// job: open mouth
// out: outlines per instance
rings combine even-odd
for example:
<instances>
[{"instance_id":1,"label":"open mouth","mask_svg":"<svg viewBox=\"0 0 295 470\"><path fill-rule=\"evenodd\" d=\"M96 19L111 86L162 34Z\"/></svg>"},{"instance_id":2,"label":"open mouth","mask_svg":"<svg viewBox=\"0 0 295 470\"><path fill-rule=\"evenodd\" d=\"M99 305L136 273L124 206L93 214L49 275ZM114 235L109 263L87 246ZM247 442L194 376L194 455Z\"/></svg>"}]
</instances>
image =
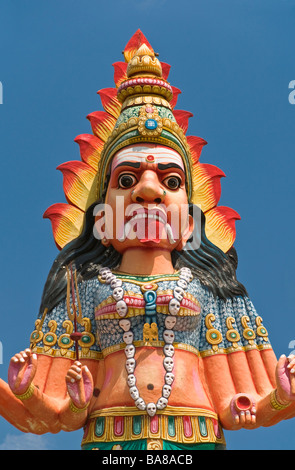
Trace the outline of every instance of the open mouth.
<instances>
[{"instance_id":1,"label":"open mouth","mask_svg":"<svg viewBox=\"0 0 295 470\"><path fill-rule=\"evenodd\" d=\"M149 242L160 243L161 240L168 237L170 243L175 243L171 227L167 221L167 214L163 208L156 207L148 208L141 207L134 210L131 210L129 215L126 216L127 221L124 227L124 232L120 240L120 241L124 241L126 238L133 239L137 238L141 243Z\"/></svg>"}]
</instances>

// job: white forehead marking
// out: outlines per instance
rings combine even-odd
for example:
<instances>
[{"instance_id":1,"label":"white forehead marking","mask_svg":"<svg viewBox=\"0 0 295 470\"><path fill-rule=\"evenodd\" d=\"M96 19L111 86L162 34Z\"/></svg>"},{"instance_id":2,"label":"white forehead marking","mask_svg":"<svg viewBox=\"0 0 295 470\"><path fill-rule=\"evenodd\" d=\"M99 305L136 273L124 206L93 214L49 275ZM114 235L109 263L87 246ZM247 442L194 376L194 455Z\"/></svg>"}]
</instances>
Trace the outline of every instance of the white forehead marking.
<instances>
[{"instance_id":1,"label":"white forehead marking","mask_svg":"<svg viewBox=\"0 0 295 470\"><path fill-rule=\"evenodd\" d=\"M119 151L115 156L112 162L112 171L120 164L124 162L124 161L129 162L147 162L146 158L149 154L155 157L155 163L175 163L181 167L184 172L184 167L182 159L180 155L175 151L167 147L159 146L152 144L146 144L144 145L136 145L132 147L127 147Z\"/></svg>"}]
</instances>

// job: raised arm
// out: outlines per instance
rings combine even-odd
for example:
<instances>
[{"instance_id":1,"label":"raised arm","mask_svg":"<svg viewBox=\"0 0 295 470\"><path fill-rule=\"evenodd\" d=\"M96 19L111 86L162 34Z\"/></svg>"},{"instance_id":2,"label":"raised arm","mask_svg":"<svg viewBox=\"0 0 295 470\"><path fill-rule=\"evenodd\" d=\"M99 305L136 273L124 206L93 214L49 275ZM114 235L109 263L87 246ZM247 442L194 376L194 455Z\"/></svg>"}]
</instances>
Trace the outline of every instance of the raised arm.
<instances>
[{"instance_id":1,"label":"raised arm","mask_svg":"<svg viewBox=\"0 0 295 470\"><path fill-rule=\"evenodd\" d=\"M13 402L17 403L18 409L22 405L23 415L22 420L33 422L30 427L30 432L36 433L35 428L38 429L38 433L49 432L55 433L61 430L70 431L81 428L84 424L87 417L87 409L91 399L93 390L93 383L92 376L88 368L79 362L70 361L70 368L69 361L61 358L54 360L59 362L58 368L52 368L47 372L51 375L55 373L58 375L52 383L59 383L59 387L53 387L50 395L41 390L38 385L34 380L36 375L38 358L36 354L32 354L31 349L26 349L13 357L11 360L8 373L8 380L11 391L13 394ZM15 426L18 421L17 415L10 420ZM63 374L63 382L60 381ZM68 368L65 374L65 367Z\"/></svg>"}]
</instances>

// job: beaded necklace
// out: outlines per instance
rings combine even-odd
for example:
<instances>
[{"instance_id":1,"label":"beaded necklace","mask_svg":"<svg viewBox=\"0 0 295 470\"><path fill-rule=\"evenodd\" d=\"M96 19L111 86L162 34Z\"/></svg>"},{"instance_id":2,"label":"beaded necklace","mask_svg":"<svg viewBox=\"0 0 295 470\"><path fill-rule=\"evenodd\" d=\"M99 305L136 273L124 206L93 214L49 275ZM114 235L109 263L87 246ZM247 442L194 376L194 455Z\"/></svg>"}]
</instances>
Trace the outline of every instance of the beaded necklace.
<instances>
[{"instance_id":1,"label":"beaded necklace","mask_svg":"<svg viewBox=\"0 0 295 470\"><path fill-rule=\"evenodd\" d=\"M185 267L181 268L179 272L179 278L173 291L173 297L169 302L168 306L169 314L165 319L165 329L163 333L164 344L163 351L164 353L163 366L165 370L165 382L162 388L162 396L155 402L146 403L140 395L139 391L136 386L136 378L134 374L136 366L135 355L136 350L133 342L134 336L131 330L131 321L126 317L128 313L128 306L124 299L124 291L122 287L122 280L116 277L109 268L103 267L99 271L102 280L109 284L112 290L112 296L116 302L116 310L120 318L119 325L123 332L122 338L125 345L125 350L126 361L125 366L127 373L127 383L129 388L129 392L134 401L137 408L142 411L146 410L149 416L154 416L158 410L163 410L167 406L173 383L175 377L173 373L174 365L173 357L174 357L174 344L175 335L173 329L177 321L177 316L184 293L193 277L190 269ZM144 298L146 302L145 309L146 316L148 323L156 322L156 301L157 295L155 291L151 290L147 290L144 294Z\"/></svg>"}]
</instances>

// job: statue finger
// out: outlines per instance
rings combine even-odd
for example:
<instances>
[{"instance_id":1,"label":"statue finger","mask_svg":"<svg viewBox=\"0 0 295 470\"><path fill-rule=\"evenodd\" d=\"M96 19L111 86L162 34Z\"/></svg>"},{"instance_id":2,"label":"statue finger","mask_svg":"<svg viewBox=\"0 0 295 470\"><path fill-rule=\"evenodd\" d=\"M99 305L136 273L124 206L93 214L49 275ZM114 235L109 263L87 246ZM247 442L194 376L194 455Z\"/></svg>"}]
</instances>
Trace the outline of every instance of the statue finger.
<instances>
[{"instance_id":1,"label":"statue finger","mask_svg":"<svg viewBox=\"0 0 295 470\"><path fill-rule=\"evenodd\" d=\"M75 374L75 373L79 375L81 375L81 367L80 367L73 365L68 371L69 374L70 372L70 375Z\"/></svg>"},{"instance_id":2,"label":"statue finger","mask_svg":"<svg viewBox=\"0 0 295 470\"><path fill-rule=\"evenodd\" d=\"M278 378L279 378L285 373L288 362L287 358L284 354L282 355L281 355L277 363L276 369Z\"/></svg>"},{"instance_id":3,"label":"statue finger","mask_svg":"<svg viewBox=\"0 0 295 470\"><path fill-rule=\"evenodd\" d=\"M240 419L239 414L235 414L234 418L235 424L238 424L236 425L240 424Z\"/></svg>"},{"instance_id":4,"label":"statue finger","mask_svg":"<svg viewBox=\"0 0 295 470\"><path fill-rule=\"evenodd\" d=\"M23 356L22 352L16 354L12 357L11 361L13 361L15 363L25 363L25 358Z\"/></svg>"},{"instance_id":5,"label":"statue finger","mask_svg":"<svg viewBox=\"0 0 295 470\"><path fill-rule=\"evenodd\" d=\"M70 368L67 373L66 377L66 381L73 383L77 382L77 381L81 380L82 376L81 373L81 369L77 368Z\"/></svg>"},{"instance_id":6,"label":"statue finger","mask_svg":"<svg viewBox=\"0 0 295 470\"><path fill-rule=\"evenodd\" d=\"M242 426L245 425L246 421L246 418L245 413L246 412L242 411L239 413L240 423Z\"/></svg>"},{"instance_id":7,"label":"statue finger","mask_svg":"<svg viewBox=\"0 0 295 470\"><path fill-rule=\"evenodd\" d=\"M287 367L290 371L291 372L293 373L292 369L295 369L295 357L294 355L290 355L288 358L289 364L288 363Z\"/></svg>"},{"instance_id":8,"label":"statue finger","mask_svg":"<svg viewBox=\"0 0 295 470\"><path fill-rule=\"evenodd\" d=\"M245 424L252 424L252 415L250 411L251 410L246 410L245 413Z\"/></svg>"},{"instance_id":9,"label":"statue finger","mask_svg":"<svg viewBox=\"0 0 295 470\"><path fill-rule=\"evenodd\" d=\"M86 402L88 402L91 398L93 394L93 389L94 385L93 384L93 380L92 375L87 366L83 366L82 369L82 375L84 388L85 398Z\"/></svg>"}]
</instances>

